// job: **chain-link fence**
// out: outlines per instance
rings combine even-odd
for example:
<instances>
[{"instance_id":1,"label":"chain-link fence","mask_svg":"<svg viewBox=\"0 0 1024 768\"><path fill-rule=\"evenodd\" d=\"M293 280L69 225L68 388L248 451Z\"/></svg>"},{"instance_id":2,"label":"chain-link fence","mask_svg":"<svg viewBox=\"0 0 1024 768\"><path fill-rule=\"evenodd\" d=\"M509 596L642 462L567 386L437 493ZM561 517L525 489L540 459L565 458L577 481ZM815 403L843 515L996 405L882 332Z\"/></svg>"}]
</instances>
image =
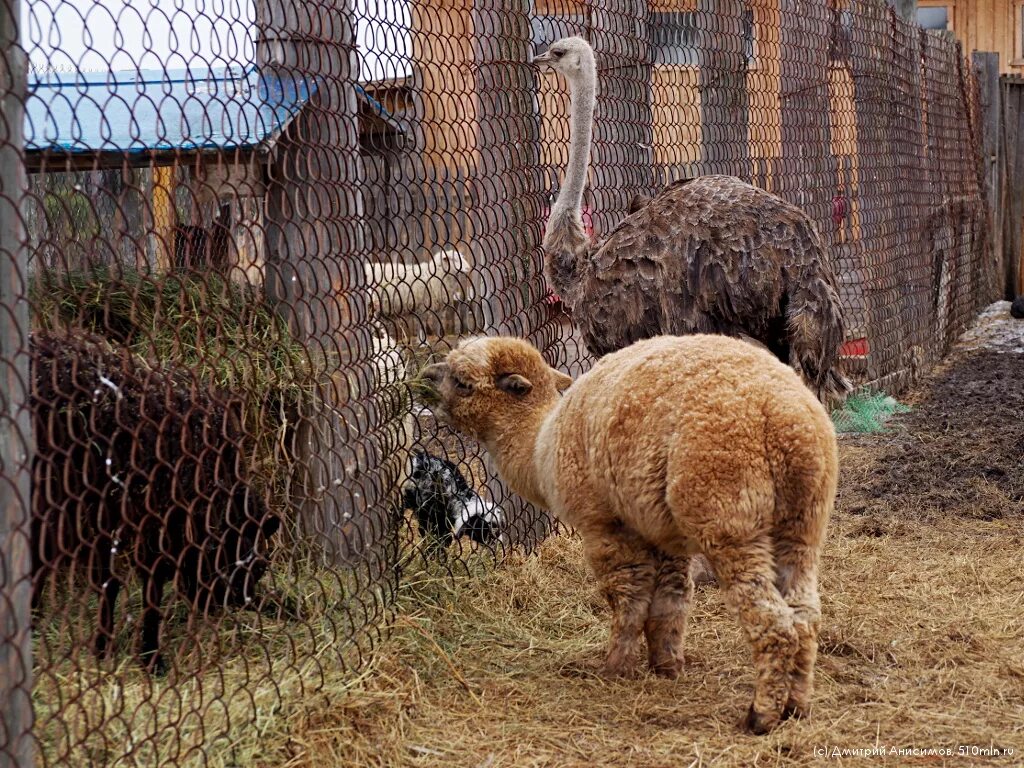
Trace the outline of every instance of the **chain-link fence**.
<instances>
[{"instance_id":1,"label":"chain-link fence","mask_svg":"<svg viewBox=\"0 0 1024 768\"><path fill-rule=\"evenodd\" d=\"M541 274L540 234L568 156L568 96L564 82L529 67L530 58L560 36L583 34L597 50L600 82L584 222L600 236L624 216L631 198L677 179L712 173L736 174L805 208L830 248L848 321L842 364L861 383L897 388L939 357L995 289L988 242L975 79L955 42L897 19L879 0L519 0L200 1L3 0L0 63L0 556L3 589L0 694L6 703L0 764L34 753L40 765L250 765L264 714L302 703L333 669L358 669L383 635L401 585L422 569L466 574L545 537L549 520L505 491L478 448L442 430L412 405L406 382L419 366L468 334L499 332L529 337L570 374L586 369L589 356Z\"/></svg>"}]
</instances>

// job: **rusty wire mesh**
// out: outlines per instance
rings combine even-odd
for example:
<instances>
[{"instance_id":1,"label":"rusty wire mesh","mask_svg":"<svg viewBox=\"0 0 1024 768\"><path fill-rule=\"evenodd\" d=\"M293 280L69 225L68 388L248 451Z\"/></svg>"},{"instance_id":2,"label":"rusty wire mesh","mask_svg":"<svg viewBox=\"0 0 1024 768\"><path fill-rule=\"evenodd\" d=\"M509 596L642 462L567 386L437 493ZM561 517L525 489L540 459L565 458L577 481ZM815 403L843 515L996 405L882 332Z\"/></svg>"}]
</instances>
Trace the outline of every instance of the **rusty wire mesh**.
<instances>
[{"instance_id":1,"label":"rusty wire mesh","mask_svg":"<svg viewBox=\"0 0 1024 768\"><path fill-rule=\"evenodd\" d=\"M568 91L555 75L534 72L528 58L562 35L583 34L596 48L601 78L584 222L599 235L615 226L635 193L652 193L671 180L711 173L735 174L804 207L827 240L848 318L844 365L859 382L897 389L941 355L995 287L984 205L976 82L956 42L901 21L875 0L694 0L374 1L121 4L110 0L4 0L19 23L20 45L4 47L0 188L0 381L4 381L0 462L5 609L0 655L12 704L0 748L6 758L34 749L41 764L221 765L258 763L260 717L300 705L337 668L358 669L381 638L403 584L422 569L466 575L540 541L551 527L547 517L506 492L477 447L446 432L412 406L406 381L421 365L467 334L502 332L529 337L563 370L579 374L591 359L541 275L540 236L568 154ZM419 497L410 483L411 456L421 451L452 461L472 489L441 488L452 468L418 464ZM425 500L438 515L422 521L410 507ZM28 662L28 600L31 592L32 662ZM27 92L18 83L28 55ZM23 716L30 691L35 720Z\"/></svg>"}]
</instances>

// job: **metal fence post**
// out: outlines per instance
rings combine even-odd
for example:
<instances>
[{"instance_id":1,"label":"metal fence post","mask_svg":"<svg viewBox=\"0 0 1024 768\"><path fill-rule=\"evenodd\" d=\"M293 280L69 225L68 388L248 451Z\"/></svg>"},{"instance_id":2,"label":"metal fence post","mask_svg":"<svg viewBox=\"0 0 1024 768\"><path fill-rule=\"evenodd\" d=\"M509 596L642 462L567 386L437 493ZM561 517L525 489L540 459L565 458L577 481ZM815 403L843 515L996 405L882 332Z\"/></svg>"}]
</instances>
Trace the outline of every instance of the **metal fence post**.
<instances>
[{"instance_id":1,"label":"metal fence post","mask_svg":"<svg viewBox=\"0 0 1024 768\"><path fill-rule=\"evenodd\" d=\"M31 415L27 404L30 395L28 347L29 309L27 299L27 251L24 246L24 228L20 210L26 184L23 157L24 104L26 93L26 59L18 39L21 0L6 0L0 4L0 48L3 64L0 68L0 254L0 713L0 768L28 768L34 763L32 734L31 589L29 532L31 445Z\"/></svg>"}]
</instances>

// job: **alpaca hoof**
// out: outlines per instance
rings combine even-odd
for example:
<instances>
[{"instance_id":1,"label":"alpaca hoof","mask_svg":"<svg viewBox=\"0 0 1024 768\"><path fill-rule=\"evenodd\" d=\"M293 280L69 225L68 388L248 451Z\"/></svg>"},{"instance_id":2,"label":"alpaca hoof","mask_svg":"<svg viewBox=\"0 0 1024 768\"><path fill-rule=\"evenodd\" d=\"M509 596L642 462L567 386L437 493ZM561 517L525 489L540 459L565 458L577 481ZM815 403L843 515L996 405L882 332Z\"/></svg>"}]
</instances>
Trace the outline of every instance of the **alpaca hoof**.
<instances>
[{"instance_id":1,"label":"alpaca hoof","mask_svg":"<svg viewBox=\"0 0 1024 768\"><path fill-rule=\"evenodd\" d=\"M150 675L157 677L163 677L167 674L168 668L166 663L162 655L158 653L143 655L143 666Z\"/></svg>"},{"instance_id":2,"label":"alpaca hoof","mask_svg":"<svg viewBox=\"0 0 1024 768\"><path fill-rule=\"evenodd\" d=\"M628 679L636 677L635 669L630 665L623 663L617 663L607 662L601 667L600 674L601 676L608 679Z\"/></svg>"},{"instance_id":3,"label":"alpaca hoof","mask_svg":"<svg viewBox=\"0 0 1024 768\"><path fill-rule=\"evenodd\" d=\"M779 717L765 713L758 713L751 704L744 723L745 730L754 735L764 735L770 732L779 722Z\"/></svg>"},{"instance_id":4,"label":"alpaca hoof","mask_svg":"<svg viewBox=\"0 0 1024 768\"><path fill-rule=\"evenodd\" d=\"M791 701L787 703L782 712L781 719L784 720L794 719L799 720L807 718L809 715L809 707L799 705Z\"/></svg>"},{"instance_id":5,"label":"alpaca hoof","mask_svg":"<svg viewBox=\"0 0 1024 768\"><path fill-rule=\"evenodd\" d=\"M677 659L668 662L650 663L649 666L650 670L654 675L668 679L673 680L677 679L681 674L683 667L683 660Z\"/></svg>"},{"instance_id":6,"label":"alpaca hoof","mask_svg":"<svg viewBox=\"0 0 1024 768\"><path fill-rule=\"evenodd\" d=\"M95 638L93 648L96 658L100 660L105 660L111 656L113 645L112 639L104 633L98 633Z\"/></svg>"}]
</instances>

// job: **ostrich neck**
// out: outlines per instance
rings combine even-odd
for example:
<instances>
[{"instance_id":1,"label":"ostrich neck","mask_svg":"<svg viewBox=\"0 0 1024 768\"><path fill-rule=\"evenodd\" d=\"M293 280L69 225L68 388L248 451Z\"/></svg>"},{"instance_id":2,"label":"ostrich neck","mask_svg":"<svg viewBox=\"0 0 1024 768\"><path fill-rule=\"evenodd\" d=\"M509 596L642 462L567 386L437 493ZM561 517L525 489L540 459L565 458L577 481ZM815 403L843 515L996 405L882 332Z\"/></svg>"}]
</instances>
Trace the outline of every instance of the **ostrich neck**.
<instances>
[{"instance_id":1,"label":"ostrich neck","mask_svg":"<svg viewBox=\"0 0 1024 768\"><path fill-rule=\"evenodd\" d=\"M596 97L596 73L588 68L580 77L569 81L571 102L570 109L570 138L569 159L562 188L552 210L552 219L560 219L568 214L579 217L582 204L583 192L587 178L594 112Z\"/></svg>"}]
</instances>

